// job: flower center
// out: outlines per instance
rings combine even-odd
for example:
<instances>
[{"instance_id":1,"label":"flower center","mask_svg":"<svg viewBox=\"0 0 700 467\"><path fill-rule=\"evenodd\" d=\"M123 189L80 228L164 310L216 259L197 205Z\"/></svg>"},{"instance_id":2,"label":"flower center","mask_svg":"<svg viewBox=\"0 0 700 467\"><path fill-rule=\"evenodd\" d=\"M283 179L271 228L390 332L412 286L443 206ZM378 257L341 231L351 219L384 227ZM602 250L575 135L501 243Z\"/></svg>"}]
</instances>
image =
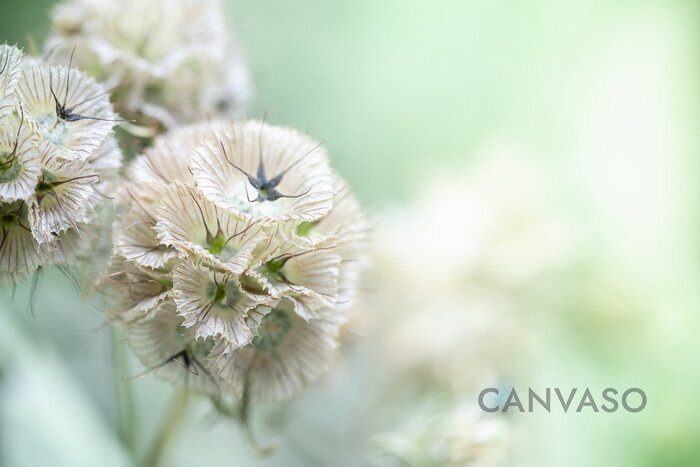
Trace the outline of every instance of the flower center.
<instances>
[{"instance_id":1,"label":"flower center","mask_svg":"<svg viewBox=\"0 0 700 467\"><path fill-rule=\"evenodd\" d=\"M3 151L0 155L0 183L6 183L17 178L21 170L22 165L17 154L13 154L12 151Z\"/></svg>"},{"instance_id":2,"label":"flower center","mask_svg":"<svg viewBox=\"0 0 700 467\"><path fill-rule=\"evenodd\" d=\"M67 136L68 130L65 124L56 116L55 112L38 117L37 119L43 139L48 140L57 145L62 146Z\"/></svg>"},{"instance_id":3,"label":"flower center","mask_svg":"<svg viewBox=\"0 0 700 467\"><path fill-rule=\"evenodd\" d=\"M293 324L291 318L287 312L278 308L276 308L263 318L260 328L260 334L253 339L252 345L262 351L268 351L276 349L284 340L291 330Z\"/></svg>"},{"instance_id":4,"label":"flower center","mask_svg":"<svg viewBox=\"0 0 700 467\"><path fill-rule=\"evenodd\" d=\"M223 232L219 231L216 235L212 236L208 236L207 241L207 247L210 253L217 255L221 253L224 249L226 245L226 239Z\"/></svg>"},{"instance_id":5,"label":"flower center","mask_svg":"<svg viewBox=\"0 0 700 467\"><path fill-rule=\"evenodd\" d=\"M3 214L0 218L0 223L4 226L9 226L13 224L17 221L17 216L12 214Z\"/></svg>"},{"instance_id":6,"label":"flower center","mask_svg":"<svg viewBox=\"0 0 700 467\"><path fill-rule=\"evenodd\" d=\"M210 283L210 291L209 295L213 302L225 307L229 307L234 308L243 296L243 294L234 282L230 281L224 284L220 284Z\"/></svg>"},{"instance_id":7,"label":"flower center","mask_svg":"<svg viewBox=\"0 0 700 467\"><path fill-rule=\"evenodd\" d=\"M266 263L266 275L270 278L276 282L283 282L282 270L286 263L285 259L276 259Z\"/></svg>"}]
</instances>

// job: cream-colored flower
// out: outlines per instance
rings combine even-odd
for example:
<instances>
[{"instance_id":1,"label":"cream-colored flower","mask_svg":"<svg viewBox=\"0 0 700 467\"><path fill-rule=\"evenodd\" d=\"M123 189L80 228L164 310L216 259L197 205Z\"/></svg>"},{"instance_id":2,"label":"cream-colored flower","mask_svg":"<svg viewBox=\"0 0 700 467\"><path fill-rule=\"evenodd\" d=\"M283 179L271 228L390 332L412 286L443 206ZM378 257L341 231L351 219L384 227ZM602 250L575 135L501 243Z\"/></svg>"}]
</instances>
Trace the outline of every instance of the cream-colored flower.
<instances>
[{"instance_id":1,"label":"cream-colored flower","mask_svg":"<svg viewBox=\"0 0 700 467\"><path fill-rule=\"evenodd\" d=\"M338 279L338 304L351 304L357 291L359 275L367 266L367 257L366 253L367 239L370 228L359 203L346 181L336 174L334 178L334 202L332 210L318 221L308 222L301 222L293 231L296 240L311 246L326 238L333 237L337 238L337 247L333 250L340 258L340 273Z\"/></svg>"},{"instance_id":2,"label":"cream-colored flower","mask_svg":"<svg viewBox=\"0 0 700 467\"><path fill-rule=\"evenodd\" d=\"M55 147L41 148L43 153L41 161L42 172L35 189L35 195L29 202L29 222L35 239L40 243L49 243L55 235L72 228L77 228L77 224L88 222L90 214L99 201L99 196L94 187L100 177L90 167L87 161L76 159L71 160L60 157Z\"/></svg>"},{"instance_id":3,"label":"cream-colored flower","mask_svg":"<svg viewBox=\"0 0 700 467\"><path fill-rule=\"evenodd\" d=\"M559 191L553 182L556 178L547 174L542 167L510 149L495 148L487 150L470 172L462 174L437 174L421 188L415 201L408 209L395 209L385 213L381 228L377 233L378 245L377 258L387 258L387 263L397 267L395 276L418 286L414 289L432 295L437 291L449 293L470 281L489 282L512 290L533 285L539 276L571 263L578 253L575 224L558 205ZM439 241L426 242L435 232L436 226L440 226Z\"/></svg>"},{"instance_id":4,"label":"cream-colored flower","mask_svg":"<svg viewBox=\"0 0 700 467\"><path fill-rule=\"evenodd\" d=\"M203 197L196 189L180 184L164 189L164 195L159 204L158 219L155 229L161 244L173 247L181 252L193 254L213 267L238 275L244 272L253 257L253 251L257 245L268 237L255 223L229 213Z\"/></svg>"},{"instance_id":5,"label":"cream-colored flower","mask_svg":"<svg viewBox=\"0 0 700 467\"><path fill-rule=\"evenodd\" d=\"M76 69L60 66L50 67L38 61L30 61L23 67L17 90L17 96L32 121L37 125L41 143L57 149L58 156L68 159L86 160L103 144L118 119L112 109L107 92L91 78Z\"/></svg>"},{"instance_id":6,"label":"cream-colored flower","mask_svg":"<svg viewBox=\"0 0 700 467\"><path fill-rule=\"evenodd\" d=\"M114 257L104 279L105 284L109 286L107 290L107 316L112 319L127 323L134 323L140 320L152 318L158 312L162 305L169 301L172 297L172 281L169 270L156 270L137 265L120 257Z\"/></svg>"},{"instance_id":7,"label":"cream-colored flower","mask_svg":"<svg viewBox=\"0 0 700 467\"><path fill-rule=\"evenodd\" d=\"M111 136L106 139L99 148L88 157L89 166L99 175L99 180L94 189L106 197L109 192L111 195L119 179L123 160L123 155L121 150L115 137Z\"/></svg>"},{"instance_id":8,"label":"cream-colored flower","mask_svg":"<svg viewBox=\"0 0 700 467\"><path fill-rule=\"evenodd\" d=\"M141 111L146 116L161 122L167 128L177 128L180 124L194 121L219 117L223 115L241 116L248 100L249 88L247 69L240 60L241 51L235 43L229 42L226 56L223 60L209 57L204 54L184 60L170 73L178 79L167 79L162 82L162 86L145 84L145 101L141 106Z\"/></svg>"},{"instance_id":9,"label":"cream-colored flower","mask_svg":"<svg viewBox=\"0 0 700 467\"><path fill-rule=\"evenodd\" d=\"M259 401L273 401L290 399L324 374L335 357L338 330L342 320L340 316L328 317L306 321L298 316L293 309L293 304L288 300L282 300L274 309L263 318L256 336L251 343L240 349L230 351L220 342L212 351L216 366L222 376L237 394Z\"/></svg>"},{"instance_id":10,"label":"cream-colored flower","mask_svg":"<svg viewBox=\"0 0 700 467\"><path fill-rule=\"evenodd\" d=\"M36 243L29 225L27 204L21 200L10 203L0 203L0 271L8 273L19 280L25 275L35 271L38 267L44 265L47 259L47 248Z\"/></svg>"},{"instance_id":11,"label":"cream-colored flower","mask_svg":"<svg viewBox=\"0 0 700 467\"><path fill-rule=\"evenodd\" d=\"M194 149L213 135L215 131L223 123L216 121L212 122L192 124L180 127L158 137L154 140L153 145L145 150L143 154L135 159L129 168L127 178L135 182L153 182L169 184L177 181L187 185L194 185L194 180L189 169L190 159Z\"/></svg>"},{"instance_id":12,"label":"cream-colored flower","mask_svg":"<svg viewBox=\"0 0 700 467\"><path fill-rule=\"evenodd\" d=\"M143 266L156 269L161 268L178 255L177 250L162 244L158 241L155 228L157 221L157 210L163 187L158 184L150 183L126 183L118 195L119 211L114 227L114 250L116 254Z\"/></svg>"},{"instance_id":13,"label":"cream-colored flower","mask_svg":"<svg viewBox=\"0 0 700 467\"><path fill-rule=\"evenodd\" d=\"M277 238L269 243L267 247L258 253L258 258L251 266L251 270L258 274L253 276L263 281L266 288L270 288L275 296L286 296L290 298L298 315L305 319L317 317L335 308L339 295L339 279L342 259L337 253L338 243L336 238L327 238L312 244L298 243L285 239L283 234L278 234Z\"/></svg>"},{"instance_id":14,"label":"cream-colored flower","mask_svg":"<svg viewBox=\"0 0 700 467\"><path fill-rule=\"evenodd\" d=\"M15 105L14 96L15 89L19 78L22 61L22 51L16 47L3 44L0 47L0 119L12 111Z\"/></svg>"},{"instance_id":15,"label":"cream-colored flower","mask_svg":"<svg viewBox=\"0 0 700 467\"><path fill-rule=\"evenodd\" d=\"M335 173L333 184L333 207L328 214L318 220L300 223L294 231L297 237L302 240L309 239L313 242L326 237L337 237L343 245L360 249L366 241L369 227L358 201L347 182Z\"/></svg>"},{"instance_id":16,"label":"cream-colored flower","mask_svg":"<svg viewBox=\"0 0 700 467\"><path fill-rule=\"evenodd\" d=\"M147 374L151 372L158 377L177 385L182 385L195 390L214 395L218 395L222 392L223 383L216 373L210 369L209 354L214 344L212 339L196 339L192 332L182 326L182 317L177 314L175 306L172 302L165 302L152 318L135 322L127 326L128 337L132 348L145 367Z\"/></svg>"},{"instance_id":17,"label":"cream-colored flower","mask_svg":"<svg viewBox=\"0 0 700 467\"><path fill-rule=\"evenodd\" d=\"M448 401L432 400L413 408L406 422L396 430L375 435L374 440L376 460L372 465L401 465L435 467L497 467L505 459L507 428L505 421L496 414L485 414L475 407L473 401L469 400Z\"/></svg>"},{"instance_id":18,"label":"cream-colored flower","mask_svg":"<svg viewBox=\"0 0 700 467\"><path fill-rule=\"evenodd\" d=\"M32 197L41 172L39 152L36 147L37 138L30 123L26 121L20 108L18 110L19 116L8 114L0 119L0 200L6 202L18 200L25 200Z\"/></svg>"},{"instance_id":19,"label":"cream-colored flower","mask_svg":"<svg viewBox=\"0 0 700 467\"><path fill-rule=\"evenodd\" d=\"M325 152L320 145L295 130L272 126L260 121L231 122L218 131L214 140L210 139L194 151L190 167L198 187L207 198L224 208L266 225L287 221L317 221L332 209L333 194L333 178Z\"/></svg>"},{"instance_id":20,"label":"cream-colored flower","mask_svg":"<svg viewBox=\"0 0 700 467\"><path fill-rule=\"evenodd\" d=\"M265 314L274 302L270 297L250 293L243 288L237 276L228 272L218 272L189 258L185 258L173 268L173 296L179 313L184 319L183 326L194 331L196 337L221 337L228 347L238 348L250 343L254 336L260 320L258 314Z\"/></svg>"},{"instance_id":21,"label":"cream-colored flower","mask_svg":"<svg viewBox=\"0 0 700 467\"><path fill-rule=\"evenodd\" d=\"M53 60L63 60L77 44L82 50L76 58L79 66L110 85L121 84L116 100L119 112L134 118L149 117L169 128L221 114L234 114L239 113L248 93L248 79L240 52L227 33L222 6L220 0L125 0L121 1L69 0L58 5L53 18L53 30L46 44L46 51L53 51Z\"/></svg>"},{"instance_id":22,"label":"cream-colored flower","mask_svg":"<svg viewBox=\"0 0 700 467\"><path fill-rule=\"evenodd\" d=\"M60 269L74 284L84 298L92 298L97 291L102 277L107 271L112 251L111 219L112 209L108 202L101 205L89 216L89 220L54 236L50 246L50 264Z\"/></svg>"}]
</instances>

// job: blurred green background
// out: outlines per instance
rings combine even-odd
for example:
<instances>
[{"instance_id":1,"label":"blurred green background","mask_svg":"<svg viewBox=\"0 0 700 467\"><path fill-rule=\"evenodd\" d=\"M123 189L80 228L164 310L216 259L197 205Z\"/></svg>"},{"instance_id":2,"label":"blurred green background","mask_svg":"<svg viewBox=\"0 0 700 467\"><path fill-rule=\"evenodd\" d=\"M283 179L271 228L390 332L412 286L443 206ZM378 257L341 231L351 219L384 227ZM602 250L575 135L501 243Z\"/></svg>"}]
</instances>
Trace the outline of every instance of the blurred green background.
<instances>
[{"instance_id":1,"label":"blurred green background","mask_svg":"<svg viewBox=\"0 0 700 467\"><path fill-rule=\"evenodd\" d=\"M524 158L546 167L548 176L562 186L560 204L579 221L594 266L578 270L561 288L593 284L595 294L582 296L560 289L543 324L522 327L548 349L533 378L517 384L557 387L642 387L650 397L647 409L640 414L531 416L524 423L542 449L541 458L512 458L510 466L697 466L700 454L699 352L696 330L700 328L699 264L700 116L699 54L700 6L696 1L640 0L417 1L413 0L228 1L230 21L246 50L253 77L254 95L250 116L268 115L270 122L297 127L324 141L339 171L348 178L380 226L386 209L409 204L433 172L468 172L485 148L504 141L521 149ZM81 302L66 277L50 270L40 286L34 319L25 312L29 285L2 294L0 321L0 466L122 466L130 461L112 431L117 423L109 330L91 331L101 323L100 313ZM203 403L178 439L168 465L362 466L361 450L369 434L358 421L372 416L370 386L380 380L381 368L372 365L377 335L347 342L348 354L327 381L299 399L288 412L279 451L269 459L255 459L236 426L212 422ZM40 44L47 32L51 0L0 1L0 40L27 45L28 35ZM137 417L146 436L154 430L171 388L147 377L133 383L139 395ZM385 310L369 306L370 321ZM370 429L386 429L378 419ZM135 375L140 365L130 362Z\"/></svg>"}]
</instances>

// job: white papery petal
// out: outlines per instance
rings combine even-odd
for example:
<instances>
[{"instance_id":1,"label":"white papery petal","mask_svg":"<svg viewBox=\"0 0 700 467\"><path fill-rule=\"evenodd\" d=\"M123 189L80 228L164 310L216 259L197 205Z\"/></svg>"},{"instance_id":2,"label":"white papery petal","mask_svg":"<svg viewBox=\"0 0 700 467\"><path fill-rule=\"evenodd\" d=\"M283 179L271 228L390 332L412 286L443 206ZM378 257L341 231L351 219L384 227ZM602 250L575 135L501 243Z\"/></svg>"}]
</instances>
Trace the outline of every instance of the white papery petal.
<instances>
[{"instance_id":1,"label":"white papery petal","mask_svg":"<svg viewBox=\"0 0 700 467\"><path fill-rule=\"evenodd\" d=\"M104 2L95 0L74 0L64 3L53 19L53 30L46 44L46 50L54 50L51 59L64 64L76 44L80 45L80 52L76 58L76 65L91 72L101 79L118 76L121 83L117 105L122 113L135 117L149 117L167 128L188 122L201 121L216 115L239 113L249 91L247 74L240 52L227 33L221 0L130 0Z\"/></svg>"},{"instance_id":2,"label":"white papery petal","mask_svg":"<svg viewBox=\"0 0 700 467\"><path fill-rule=\"evenodd\" d=\"M292 304L284 300L271 312L264 317L259 329L260 335L250 344L240 349L226 352L223 343L219 343L211 352L216 356L215 363L221 375L232 387L237 394L242 395L247 386L251 399L263 402L283 400L289 399L325 374L334 358L336 351L338 330L342 320L337 316L305 321L292 311Z\"/></svg>"},{"instance_id":3,"label":"white papery petal","mask_svg":"<svg viewBox=\"0 0 700 467\"><path fill-rule=\"evenodd\" d=\"M209 349L214 345L209 341L196 340L193 334L182 326L182 319L176 312L175 305L171 302L165 302L151 319L139 321L127 327L130 344L138 358L146 368L146 373L152 373L162 379L177 385L182 385L195 390L217 395L222 391L223 382L214 373L210 368L208 359Z\"/></svg>"},{"instance_id":4,"label":"white papery petal","mask_svg":"<svg viewBox=\"0 0 700 467\"><path fill-rule=\"evenodd\" d=\"M270 242L266 249L258 253L258 257L250 269L256 273L256 277L262 279L266 287L272 288L277 296L286 296L293 301L297 313L305 319L317 317L333 309L339 300L339 278L342 259L337 252L338 244L336 238L326 238L315 244L299 243L286 239ZM271 269L270 264L288 258L280 270Z\"/></svg>"},{"instance_id":5,"label":"white papery petal","mask_svg":"<svg viewBox=\"0 0 700 467\"><path fill-rule=\"evenodd\" d=\"M170 299L172 283L169 272L156 270L138 266L120 257L114 257L103 281L108 286L107 301L107 314L109 318L132 324L137 321L150 318L159 310L160 306Z\"/></svg>"},{"instance_id":6,"label":"white papery petal","mask_svg":"<svg viewBox=\"0 0 700 467\"><path fill-rule=\"evenodd\" d=\"M207 198L224 208L253 220L269 225L281 221L316 221L332 209L332 173L324 150L315 142L295 130L271 126L259 121L231 122L216 133L215 139L211 139L195 151L190 167L198 187ZM249 174L256 175L261 158L268 180L290 169L276 188L282 194L295 197L261 202L253 201L258 195L257 191L234 165Z\"/></svg>"},{"instance_id":7,"label":"white papery petal","mask_svg":"<svg viewBox=\"0 0 700 467\"><path fill-rule=\"evenodd\" d=\"M39 151L36 147L36 136L29 123L13 115L5 115L0 126L0 200L5 201L25 200L33 195L41 170Z\"/></svg>"},{"instance_id":8,"label":"white papery petal","mask_svg":"<svg viewBox=\"0 0 700 467\"><path fill-rule=\"evenodd\" d=\"M93 154L88 157L88 161L93 170L101 177L96 187L97 190L104 194L110 191L113 186L119 179L123 158L122 152L115 137L110 135Z\"/></svg>"},{"instance_id":9,"label":"white papery petal","mask_svg":"<svg viewBox=\"0 0 700 467\"><path fill-rule=\"evenodd\" d=\"M26 205L16 202L9 204L3 204L0 208L3 220L0 229L0 271L11 273L27 274L34 271L45 263L48 257L48 247L37 245L28 226Z\"/></svg>"},{"instance_id":10,"label":"white papery petal","mask_svg":"<svg viewBox=\"0 0 700 467\"><path fill-rule=\"evenodd\" d=\"M128 171L128 179L137 182L147 182L172 183L177 181L189 185L194 185L194 180L189 170L189 161L194 149L203 143L207 138L212 137L215 129L220 125L216 122L195 124L178 128L156 138L152 146L146 149L143 154L135 159Z\"/></svg>"},{"instance_id":11,"label":"white papery petal","mask_svg":"<svg viewBox=\"0 0 700 467\"><path fill-rule=\"evenodd\" d=\"M162 195L162 186L151 183L145 183L135 184L129 183L124 185L118 196L119 214L114 226L114 250L116 254L143 266L156 269L164 267L168 262L178 256L177 250L160 244L155 231L158 201Z\"/></svg>"},{"instance_id":12,"label":"white papery petal","mask_svg":"<svg viewBox=\"0 0 700 467\"><path fill-rule=\"evenodd\" d=\"M30 62L23 68L17 89L17 95L32 120L36 123L42 143L57 149L60 156L69 159L76 159L84 160L91 156L102 144L111 132L117 118L103 87L94 80L76 69L69 70L62 66L50 67L36 61ZM67 121L59 118L56 109L56 101L52 93L52 88L60 104L72 109L75 114L104 120L85 119L74 121Z\"/></svg>"},{"instance_id":13,"label":"white papery petal","mask_svg":"<svg viewBox=\"0 0 700 467\"><path fill-rule=\"evenodd\" d=\"M328 214L315 222L299 224L294 231L298 240L314 243L328 237L336 237L343 246L344 251L352 251L363 250L366 242L369 226L365 218L360 205L346 181L336 174L334 178L334 200L333 207ZM305 234L300 234L303 230Z\"/></svg>"},{"instance_id":14,"label":"white papery petal","mask_svg":"<svg viewBox=\"0 0 700 467\"><path fill-rule=\"evenodd\" d=\"M173 268L173 296L179 313L184 319L183 326L193 329L197 337L220 337L227 341L227 345L237 348L249 343L255 335L255 320L247 320L247 314L258 305L272 305L272 300L268 297L250 294L242 289L237 278L229 273L220 273L198 264L188 257ZM217 297L217 287L222 287L223 297Z\"/></svg>"},{"instance_id":15,"label":"white papery petal","mask_svg":"<svg viewBox=\"0 0 700 467\"><path fill-rule=\"evenodd\" d=\"M0 46L0 118L12 112L15 104L14 93L20 74L22 59L22 51L15 47L4 44Z\"/></svg>"},{"instance_id":16,"label":"white papery petal","mask_svg":"<svg viewBox=\"0 0 700 467\"><path fill-rule=\"evenodd\" d=\"M196 189L179 184L164 190L164 195L159 206L157 224L155 229L162 244L171 246L185 253L190 253L206 261L214 267L226 270L233 274L241 274L252 260L255 247L268 236L257 226L239 216L233 215L202 197ZM214 237L226 245L221 251L212 250L207 242Z\"/></svg>"},{"instance_id":17,"label":"white papery petal","mask_svg":"<svg viewBox=\"0 0 700 467\"><path fill-rule=\"evenodd\" d=\"M99 176L90 168L88 163L77 159L67 160L57 155L57 151L52 148L48 150L42 149L43 154L41 162L42 168L42 173L35 197L30 201L29 220L34 238L40 243L49 243L55 235L88 221L93 209L99 201L99 194L95 191L94 186L99 180Z\"/></svg>"}]
</instances>

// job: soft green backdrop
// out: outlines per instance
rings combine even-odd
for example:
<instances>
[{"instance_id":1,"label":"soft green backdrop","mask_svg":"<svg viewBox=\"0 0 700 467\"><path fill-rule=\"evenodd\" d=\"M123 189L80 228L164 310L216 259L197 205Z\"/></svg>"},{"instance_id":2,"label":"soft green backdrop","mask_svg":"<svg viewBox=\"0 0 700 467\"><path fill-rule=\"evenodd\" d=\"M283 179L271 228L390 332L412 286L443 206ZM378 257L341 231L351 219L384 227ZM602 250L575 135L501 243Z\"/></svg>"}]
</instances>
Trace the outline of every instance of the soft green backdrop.
<instances>
[{"instance_id":1,"label":"soft green backdrop","mask_svg":"<svg viewBox=\"0 0 700 467\"><path fill-rule=\"evenodd\" d=\"M409 199L429 171L467 169L483 147L494 141L515 141L530 157L545 162L569 189L569 209L586 222L607 275L629 279L636 313L616 328L603 317L571 312L569 327L558 339L546 375L558 379L550 385L629 385L630 380L650 391L650 408L635 419L552 417L532 426L551 439L552 456L538 465L696 466L700 457L700 405L697 400L699 305L698 159L700 4L691 0L596 0L462 1L360 0L236 1L227 3L231 21L247 51L256 89L251 116L268 114L270 122L299 127L325 143L341 172L351 180L363 200L374 212ZM98 313L81 303L65 277L51 271L43 282L37 302L37 317L31 320L24 311L28 286L20 287L14 300L5 292L0 327L0 365L21 353L23 371L0 391L0 465L62 465L125 465L126 459L107 428L115 423L108 332L89 332L102 321ZM289 424L290 441L274 458L249 465L359 465L353 443L362 436L347 436L343 423L366 410L355 395L364 386L352 376L367 370L361 353L342 368L332 387L317 390L300 401ZM205 421L187 427L172 465L248 465L249 452L232 427L210 426ZM47 29L49 0L0 1L0 41L25 43L29 34L40 43ZM140 422L152 430L168 387L145 378L135 384L142 393ZM643 338L624 331L640 324L655 331Z\"/></svg>"}]
</instances>

